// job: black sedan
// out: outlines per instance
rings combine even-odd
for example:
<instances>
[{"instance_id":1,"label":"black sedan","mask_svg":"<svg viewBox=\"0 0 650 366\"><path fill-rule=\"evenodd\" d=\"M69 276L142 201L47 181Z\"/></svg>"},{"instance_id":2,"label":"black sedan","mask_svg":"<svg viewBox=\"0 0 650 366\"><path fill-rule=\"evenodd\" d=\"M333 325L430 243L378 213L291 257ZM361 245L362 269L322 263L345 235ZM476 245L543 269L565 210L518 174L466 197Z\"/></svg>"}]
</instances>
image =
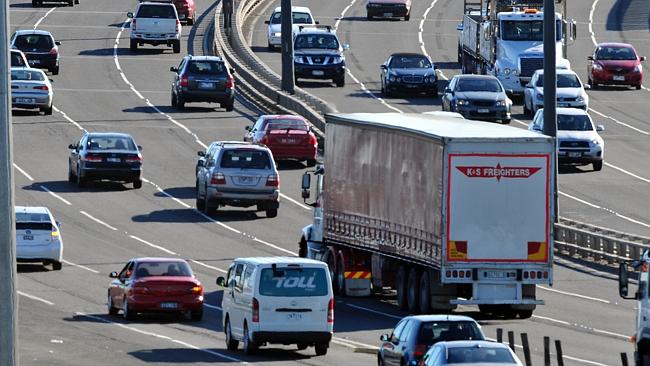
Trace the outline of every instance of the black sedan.
<instances>
[{"instance_id":1,"label":"black sedan","mask_svg":"<svg viewBox=\"0 0 650 366\"><path fill-rule=\"evenodd\" d=\"M415 53L396 53L389 56L385 63L380 66L381 70L381 90L384 96L390 97L395 92L407 92L426 93L437 97L438 93L436 68L428 57L424 55Z\"/></svg>"},{"instance_id":2,"label":"black sedan","mask_svg":"<svg viewBox=\"0 0 650 366\"><path fill-rule=\"evenodd\" d=\"M500 121L505 124L509 124L511 120L511 113L512 101L507 97L506 92L499 80L495 76L481 75L471 75L465 74L454 76L445 90L442 99L442 110L460 113L466 118L471 119L490 121Z\"/></svg>"},{"instance_id":3,"label":"black sedan","mask_svg":"<svg viewBox=\"0 0 650 366\"><path fill-rule=\"evenodd\" d=\"M69 145L70 152L68 174L68 181L77 183L79 187L83 187L88 181L99 180L107 180L133 183L134 188L139 189L142 185L142 156L140 152L142 147L136 144L134 140L129 134L119 133L85 133L78 142Z\"/></svg>"},{"instance_id":4,"label":"black sedan","mask_svg":"<svg viewBox=\"0 0 650 366\"><path fill-rule=\"evenodd\" d=\"M28 30L18 30L11 36L10 47L22 51L26 57L30 67L45 69L49 70L54 75L59 74L60 65L59 63L60 59L58 46L62 44L55 40L50 32L36 29L30 29Z\"/></svg>"}]
</instances>

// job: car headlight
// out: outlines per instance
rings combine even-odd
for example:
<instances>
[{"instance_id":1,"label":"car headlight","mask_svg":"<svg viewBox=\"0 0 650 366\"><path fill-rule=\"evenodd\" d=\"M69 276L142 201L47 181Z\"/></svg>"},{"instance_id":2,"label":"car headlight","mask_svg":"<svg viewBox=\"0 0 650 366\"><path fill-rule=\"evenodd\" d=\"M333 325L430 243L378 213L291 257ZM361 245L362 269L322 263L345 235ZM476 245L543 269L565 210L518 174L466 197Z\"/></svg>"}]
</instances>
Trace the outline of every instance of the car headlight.
<instances>
[{"instance_id":1,"label":"car headlight","mask_svg":"<svg viewBox=\"0 0 650 366\"><path fill-rule=\"evenodd\" d=\"M593 64L593 70L598 71L602 71L603 69L603 67L599 64Z\"/></svg>"},{"instance_id":2,"label":"car headlight","mask_svg":"<svg viewBox=\"0 0 650 366\"><path fill-rule=\"evenodd\" d=\"M342 56L335 56L331 58L333 59L332 60L331 62L335 64L336 64L340 63L344 61L344 57Z\"/></svg>"},{"instance_id":3,"label":"car headlight","mask_svg":"<svg viewBox=\"0 0 650 366\"><path fill-rule=\"evenodd\" d=\"M273 36L277 37L281 37L281 32L275 32L274 31Z\"/></svg>"},{"instance_id":4,"label":"car headlight","mask_svg":"<svg viewBox=\"0 0 650 366\"><path fill-rule=\"evenodd\" d=\"M589 142L593 145L600 145L601 143L602 142L598 139L595 138L593 139Z\"/></svg>"},{"instance_id":5,"label":"car headlight","mask_svg":"<svg viewBox=\"0 0 650 366\"><path fill-rule=\"evenodd\" d=\"M396 77L394 75L390 75L388 80L391 82L395 82L396 81Z\"/></svg>"},{"instance_id":6,"label":"car headlight","mask_svg":"<svg viewBox=\"0 0 650 366\"><path fill-rule=\"evenodd\" d=\"M498 100L500 101L496 101L496 107L506 107L507 105L507 104L506 100Z\"/></svg>"},{"instance_id":7,"label":"car headlight","mask_svg":"<svg viewBox=\"0 0 650 366\"><path fill-rule=\"evenodd\" d=\"M576 99L577 102L584 102L585 100L583 96L578 96Z\"/></svg>"},{"instance_id":8,"label":"car headlight","mask_svg":"<svg viewBox=\"0 0 650 366\"><path fill-rule=\"evenodd\" d=\"M464 106L469 105L469 100L460 99L456 101L456 104L460 106Z\"/></svg>"},{"instance_id":9,"label":"car headlight","mask_svg":"<svg viewBox=\"0 0 650 366\"><path fill-rule=\"evenodd\" d=\"M371 3L367 5L370 7L380 7L381 5L382 4L375 3Z\"/></svg>"},{"instance_id":10,"label":"car headlight","mask_svg":"<svg viewBox=\"0 0 650 366\"><path fill-rule=\"evenodd\" d=\"M504 68L503 70L503 74L508 75L510 74L512 70L509 68Z\"/></svg>"},{"instance_id":11,"label":"car headlight","mask_svg":"<svg viewBox=\"0 0 650 366\"><path fill-rule=\"evenodd\" d=\"M543 101L544 99L543 94L537 94L536 97L537 100Z\"/></svg>"},{"instance_id":12,"label":"car headlight","mask_svg":"<svg viewBox=\"0 0 650 366\"><path fill-rule=\"evenodd\" d=\"M636 67L635 65L634 72L641 72L642 70L642 66L641 64L638 64Z\"/></svg>"},{"instance_id":13,"label":"car headlight","mask_svg":"<svg viewBox=\"0 0 650 366\"><path fill-rule=\"evenodd\" d=\"M294 62L304 64L302 63L306 63L305 62L304 56L294 56Z\"/></svg>"}]
</instances>

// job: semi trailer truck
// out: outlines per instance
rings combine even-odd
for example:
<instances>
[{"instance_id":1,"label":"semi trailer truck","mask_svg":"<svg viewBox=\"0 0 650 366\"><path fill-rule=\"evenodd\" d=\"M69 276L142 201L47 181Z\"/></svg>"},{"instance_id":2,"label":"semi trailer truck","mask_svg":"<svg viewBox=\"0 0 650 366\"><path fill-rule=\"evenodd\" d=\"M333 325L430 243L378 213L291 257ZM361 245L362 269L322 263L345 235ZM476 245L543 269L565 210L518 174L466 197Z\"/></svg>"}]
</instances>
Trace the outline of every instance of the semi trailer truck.
<instances>
[{"instance_id":1,"label":"semi trailer truck","mask_svg":"<svg viewBox=\"0 0 650 366\"><path fill-rule=\"evenodd\" d=\"M650 366L650 279L649 275L650 269L650 254L649 250L645 250L640 259L630 262L621 263L619 267L619 293L622 298L627 299L633 299L638 301L635 332L631 339L635 346L635 366ZM628 271L629 265L638 273L638 283L637 290L633 296L628 296L629 288L629 279L630 275Z\"/></svg>"},{"instance_id":2,"label":"semi trailer truck","mask_svg":"<svg viewBox=\"0 0 650 366\"><path fill-rule=\"evenodd\" d=\"M302 195L307 203L314 190L313 223L303 228L299 244L300 255L326 262L332 275L334 288L340 296L362 296L389 292L396 293L398 306L413 313L447 312L461 305L478 305L481 312L510 317L528 318L542 301L536 297L536 284L552 285L554 187L555 151L552 138L517 128L432 114L355 113L350 114L327 114L324 164L302 176Z\"/></svg>"}]
</instances>

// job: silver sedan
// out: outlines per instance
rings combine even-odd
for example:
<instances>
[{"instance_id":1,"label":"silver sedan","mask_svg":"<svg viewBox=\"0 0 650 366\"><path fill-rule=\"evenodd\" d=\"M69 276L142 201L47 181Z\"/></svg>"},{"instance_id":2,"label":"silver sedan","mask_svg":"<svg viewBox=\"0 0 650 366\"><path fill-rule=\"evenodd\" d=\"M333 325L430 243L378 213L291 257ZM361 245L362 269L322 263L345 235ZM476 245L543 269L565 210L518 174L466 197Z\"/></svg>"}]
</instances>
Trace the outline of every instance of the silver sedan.
<instances>
[{"instance_id":1,"label":"silver sedan","mask_svg":"<svg viewBox=\"0 0 650 366\"><path fill-rule=\"evenodd\" d=\"M52 115L53 93L52 85L50 79L46 76L45 72L39 69L22 67L13 67L11 70L11 88L12 108L34 109L38 109L46 115Z\"/></svg>"}]
</instances>

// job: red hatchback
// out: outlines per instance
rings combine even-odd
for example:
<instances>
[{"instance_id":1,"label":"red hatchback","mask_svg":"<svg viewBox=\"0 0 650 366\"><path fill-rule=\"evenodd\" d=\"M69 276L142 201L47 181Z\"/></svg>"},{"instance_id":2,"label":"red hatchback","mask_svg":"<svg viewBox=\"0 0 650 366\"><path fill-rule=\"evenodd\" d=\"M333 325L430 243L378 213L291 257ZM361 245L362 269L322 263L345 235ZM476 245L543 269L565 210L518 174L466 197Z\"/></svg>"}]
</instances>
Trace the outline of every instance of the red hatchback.
<instances>
[{"instance_id":1,"label":"red hatchback","mask_svg":"<svg viewBox=\"0 0 650 366\"><path fill-rule=\"evenodd\" d=\"M108 292L108 311L110 315L116 315L121 308L124 318L128 320L134 319L138 313L151 312L174 313L180 314L189 313L192 320L198 321L202 319L204 296L204 289L201 283L195 278L188 263L182 259L168 258L137 258L129 261L119 273L111 272L110 277L114 279L111 283Z\"/></svg>"},{"instance_id":2,"label":"red hatchback","mask_svg":"<svg viewBox=\"0 0 650 366\"><path fill-rule=\"evenodd\" d=\"M601 43L596 48L592 56L588 56L588 84L595 89L599 84L606 85L629 85L641 89L643 78L643 69L640 61L645 61L645 56L639 56L633 46L623 43Z\"/></svg>"},{"instance_id":3,"label":"red hatchback","mask_svg":"<svg viewBox=\"0 0 650 366\"><path fill-rule=\"evenodd\" d=\"M314 166L316 161L318 142L308 123L303 117L292 115L262 115L253 126L247 126L246 129L248 131L244 137L244 141L264 144L270 149L275 160L286 159L295 159L305 161L308 166Z\"/></svg>"},{"instance_id":4,"label":"red hatchback","mask_svg":"<svg viewBox=\"0 0 650 366\"><path fill-rule=\"evenodd\" d=\"M173 0L173 2L177 11L180 22L186 22L187 25L193 25L196 20L196 6L194 0Z\"/></svg>"}]
</instances>

